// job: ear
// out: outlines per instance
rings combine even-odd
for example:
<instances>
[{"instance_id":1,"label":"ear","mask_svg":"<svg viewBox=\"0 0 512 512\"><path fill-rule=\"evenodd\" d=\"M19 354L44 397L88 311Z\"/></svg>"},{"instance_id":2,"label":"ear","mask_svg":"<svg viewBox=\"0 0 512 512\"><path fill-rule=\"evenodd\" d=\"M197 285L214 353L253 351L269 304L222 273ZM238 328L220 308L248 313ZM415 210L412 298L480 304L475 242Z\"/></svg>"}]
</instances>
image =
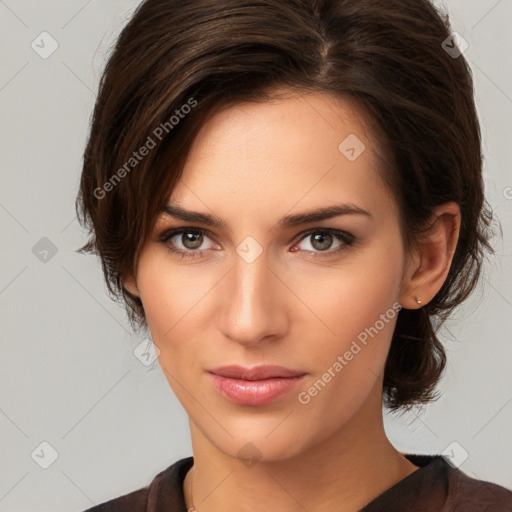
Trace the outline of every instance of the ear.
<instances>
[{"instance_id":1,"label":"ear","mask_svg":"<svg viewBox=\"0 0 512 512\"><path fill-rule=\"evenodd\" d=\"M122 285L124 289L131 293L131 294L140 298L140 296L136 282L136 280L134 276L130 275L123 278L122 279Z\"/></svg>"},{"instance_id":2,"label":"ear","mask_svg":"<svg viewBox=\"0 0 512 512\"><path fill-rule=\"evenodd\" d=\"M432 218L432 228L421 239L409 259L402 286L400 302L404 308L409 309L419 308L428 303L437 293L441 288L447 277L453 258L458 240L461 220L460 209L457 203L449 202L437 207ZM419 304L416 299L421 300Z\"/></svg>"}]
</instances>

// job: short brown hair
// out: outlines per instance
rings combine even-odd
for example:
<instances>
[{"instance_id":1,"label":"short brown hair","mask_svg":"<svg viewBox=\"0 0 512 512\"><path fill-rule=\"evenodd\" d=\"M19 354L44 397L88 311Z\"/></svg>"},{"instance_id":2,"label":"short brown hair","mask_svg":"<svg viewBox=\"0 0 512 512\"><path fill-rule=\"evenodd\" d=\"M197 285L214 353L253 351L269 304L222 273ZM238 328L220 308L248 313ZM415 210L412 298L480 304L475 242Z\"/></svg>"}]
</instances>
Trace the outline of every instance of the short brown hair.
<instances>
[{"instance_id":1,"label":"short brown hair","mask_svg":"<svg viewBox=\"0 0 512 512\"><path fill-rule=\"evenodd\" d=\"M295 91L324 92L354 99L370 116L392 163L385 176L398 206L405 247L410 248L424 232L435 206L452 200L460 205L462 220L458 244L447 279L434 299L419 310L400 310L385 369L383 397L392 410L435 399L435 388L445 365L445 352L436 334L437 328L457 305L469 296L479 280L484 251L493 252L490 243L492 215L483 194L480 130L474 102L471 70L463 56L445 52L446 41L452 41L448 17L424 0L147 0L142 2L119 37L103 73L93 115L76 205L79 221L89 230L90 240L78 251L98 253L110 294L124 303L133 329L148 328L141 301L122 287L122 276L135 276L139 255L159 213L180 178L191 143L206 119L221 108L247 101L266 101L279 87ZM156 145L137 159L134 152L151 145Z\"/></svg>"}]
</instances>

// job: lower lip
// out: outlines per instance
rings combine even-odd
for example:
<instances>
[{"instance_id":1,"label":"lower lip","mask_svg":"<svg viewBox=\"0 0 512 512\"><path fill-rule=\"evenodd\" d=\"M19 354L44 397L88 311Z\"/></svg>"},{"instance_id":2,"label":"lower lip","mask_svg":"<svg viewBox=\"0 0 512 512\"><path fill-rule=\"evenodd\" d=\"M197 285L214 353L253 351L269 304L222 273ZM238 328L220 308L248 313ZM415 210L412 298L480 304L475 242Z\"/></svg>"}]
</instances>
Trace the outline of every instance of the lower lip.
<instances>
[{"instance_id":1,"label":"lower lip","mask_svg":"<svg viewBox=\"0 0 512 512\"><path fill-rule=\"evenodd\" d=\"M225 377L210 373L214 385L223 396L235 403L243 405L258 406L272 403L296 388L300 382L304 379L305 375L294 377L281 377L262 380L251 381Z\"/></svg>"}]
</instances>

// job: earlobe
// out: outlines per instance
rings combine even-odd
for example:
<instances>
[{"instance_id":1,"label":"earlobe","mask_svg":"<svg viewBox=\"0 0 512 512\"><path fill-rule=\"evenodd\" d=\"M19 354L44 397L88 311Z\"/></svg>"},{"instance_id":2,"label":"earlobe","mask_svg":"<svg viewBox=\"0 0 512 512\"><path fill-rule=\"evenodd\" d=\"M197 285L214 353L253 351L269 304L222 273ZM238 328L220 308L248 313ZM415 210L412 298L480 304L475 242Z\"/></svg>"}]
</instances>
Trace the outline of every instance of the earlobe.
<instances>
[{"instance_id":1,"label":"earlobe","mask_svg":"<svg viewBox=\"0 0 512 512\"><path fill-rule=\"evenodd\" d=\"M423 307L438 293L446 279L452 262L459 236L461 218L459 205L454 202L449 202L435 208L431 230L418 242L418 249L409 266L402 292L401 303L405 309L417 309Z\"/></svg>"},{"instance_id":2,"label":"earlobe","mask_svg":"<svg viewBox=\"0 0 512 512\"><path fill-rule=\"evenodd\" d=\"M139 297L141 297L140 296L136 282L135 278L133 276L129 276L127 277L122 279L122 284L123 288L133 295Z\"/></svg>"}]
</instances>

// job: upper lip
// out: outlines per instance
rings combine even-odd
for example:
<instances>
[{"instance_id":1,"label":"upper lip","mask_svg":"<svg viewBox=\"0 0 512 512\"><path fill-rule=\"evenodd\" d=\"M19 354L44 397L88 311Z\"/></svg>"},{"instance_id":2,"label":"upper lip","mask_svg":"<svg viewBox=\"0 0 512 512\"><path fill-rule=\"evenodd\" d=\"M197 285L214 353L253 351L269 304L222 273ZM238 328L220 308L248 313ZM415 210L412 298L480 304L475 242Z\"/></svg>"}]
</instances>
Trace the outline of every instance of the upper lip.
<instances>
[{"instance_id":1,"label":"upper lip","mask_svg":"<svg viewBox=\"0 0 512 512\"><path fill-rule=\"evenodd\" d=\"M274 365L263 365L251 368L247 368L236 365L230 365L212 369L208 372L221 376L231 378L253 381L258 380L262 380L272 378L286 378L302 376L306 372L294 370L280 366Z\"/></svg>"}]
</instances>

